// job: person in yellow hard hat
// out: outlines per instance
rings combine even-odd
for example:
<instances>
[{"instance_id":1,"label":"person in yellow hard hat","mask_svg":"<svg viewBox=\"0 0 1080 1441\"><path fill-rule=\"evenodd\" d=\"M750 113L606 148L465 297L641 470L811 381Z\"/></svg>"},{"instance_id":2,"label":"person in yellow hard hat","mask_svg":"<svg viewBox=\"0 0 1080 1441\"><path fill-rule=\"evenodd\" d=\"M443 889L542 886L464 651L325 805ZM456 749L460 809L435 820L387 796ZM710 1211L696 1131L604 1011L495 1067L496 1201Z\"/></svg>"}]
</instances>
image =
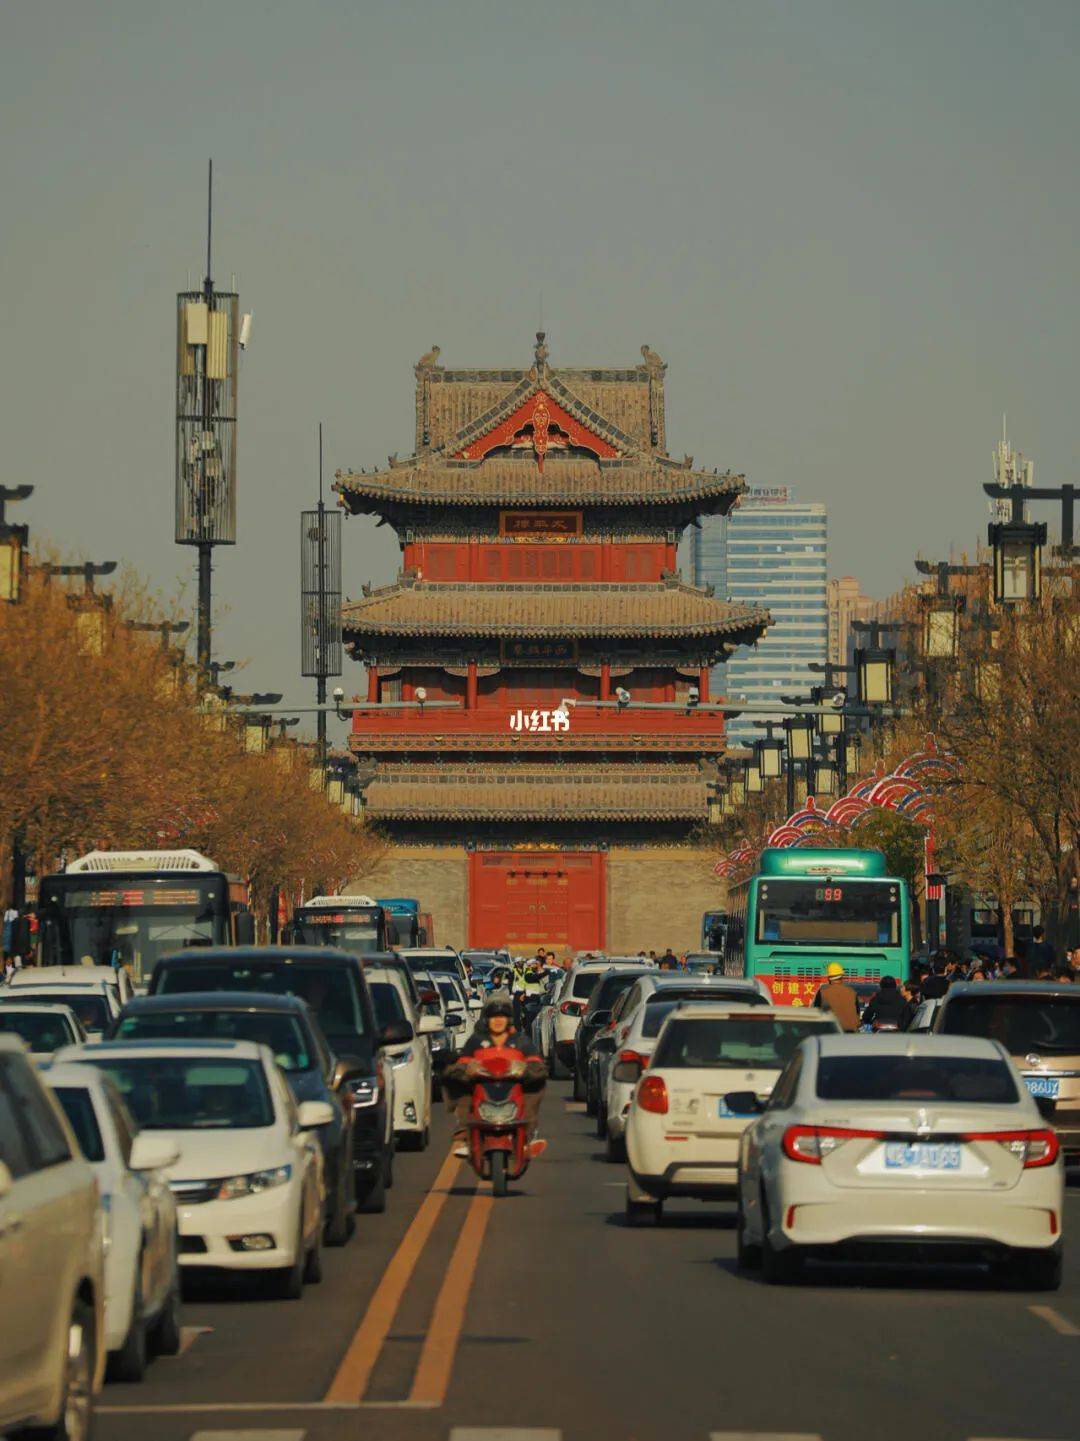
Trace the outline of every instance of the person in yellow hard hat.
<instances>
[{"instance_id":1,"label":"person in yellow hard hat","mask_svg":"<svg viewBox=\"0 0 1080 1441\"><path fill-rule=\"evenodd\" d=\"M845 1032L856 1032L859 1028L859 1019L856 990L844 981L845 969L838 961L828 962L826 969L826 981L819 990L815 1000L815 1005L832 1012Z\"/></svg>"}]
</instances>

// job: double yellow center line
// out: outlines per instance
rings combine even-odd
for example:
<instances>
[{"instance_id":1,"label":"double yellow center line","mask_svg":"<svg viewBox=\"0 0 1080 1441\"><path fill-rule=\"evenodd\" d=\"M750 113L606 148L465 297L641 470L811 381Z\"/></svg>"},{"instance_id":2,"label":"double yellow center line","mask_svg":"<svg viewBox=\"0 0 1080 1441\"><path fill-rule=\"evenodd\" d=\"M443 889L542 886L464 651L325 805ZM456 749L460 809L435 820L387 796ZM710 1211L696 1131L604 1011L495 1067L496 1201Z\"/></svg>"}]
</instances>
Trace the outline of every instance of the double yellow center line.
<instances>
[{"instance_id":1,"label":"double yellow center line","mask_svg":"<svg viewBox=\"0 0 1080 1441\"><path fill-rule=\"evenodd\" d=\"M460 1170L461 1161L452 1154L447 1157L381 1279L364 1316L340 1364L324 1400L329 1403L348 1404L363 1401L389 1332L414 1272ZM445 1398L493 1200L489 1191L479 1191L473 1196L442 1284L425 1338L407 1405L438 1408Z\"/></svg>"}]
</instances>

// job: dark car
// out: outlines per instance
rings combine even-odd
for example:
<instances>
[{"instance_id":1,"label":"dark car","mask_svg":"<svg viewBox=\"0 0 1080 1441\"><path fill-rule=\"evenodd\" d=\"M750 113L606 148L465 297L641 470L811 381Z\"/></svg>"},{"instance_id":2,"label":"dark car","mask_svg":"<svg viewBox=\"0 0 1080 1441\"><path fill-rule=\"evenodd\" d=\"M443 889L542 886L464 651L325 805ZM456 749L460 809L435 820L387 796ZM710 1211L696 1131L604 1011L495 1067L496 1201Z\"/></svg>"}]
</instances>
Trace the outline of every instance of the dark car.
<instances>
[{"instance_id":1,"label":"dark car","mask_svg":"<svg viewBox=\"0 0 1080 1441\"><path fill-rule=\"evenodd\" d=\"M614 968L603 973L590 996L574 1037L573 1097L575 1101L587 1100L587 1073L591 1045L611 1019L611 1011L619 997L642 975L642 968L639 964L629 968Z\"/></svg>"},{"instance_id":2,"label":"dark car","mask_svg":"<svg viewBox=\"0 0 1080 1441\"><path fill-rule=\"evenodd\" d=\"M385 1190L392 1179L393 1132L382 1075L380 1048L413 1040L413 1027L406 1021L379 1028L362 966L352 953L323 947L237 947L225 949L190 949L160 959L153 970L148 993L173 996L214 991L253 991L300 996L310 1005L332 1050L354 1073L345 1084L352 1095L354 1114L353 1155L358 1209L373 1211L385 1209Z\"/></svg>"},{"instance_id":3,"label":"dark car","mask_svg":"<svg viewBox=\"0 0 1080 1441\"><path fill-rule=\"evenodd\" d=\"M366 1074L357 1058L338 1058L329 1046L308 1003L297 996L250 992L214 992L179 995L158 995L135 998L127 1004L110 1030L109 1039L170 1042L180 1039L221 1039L250 1041L267 1044L281 1068L296 1101L326 1101L335 1110L333 1123L317 1128L326 1168L325 1241L330 1246L344 1245L354 1229L356 1193L353 1165L354 1107L349 1082Z\"/></svg>"}]
</instances>

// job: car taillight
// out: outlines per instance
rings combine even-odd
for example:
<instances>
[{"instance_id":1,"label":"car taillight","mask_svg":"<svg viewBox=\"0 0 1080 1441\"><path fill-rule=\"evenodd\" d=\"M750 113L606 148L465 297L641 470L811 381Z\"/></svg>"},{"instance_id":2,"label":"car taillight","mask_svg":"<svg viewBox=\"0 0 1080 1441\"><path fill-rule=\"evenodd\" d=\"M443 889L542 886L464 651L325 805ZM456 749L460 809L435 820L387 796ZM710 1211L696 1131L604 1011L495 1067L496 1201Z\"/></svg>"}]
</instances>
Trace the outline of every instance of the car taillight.
<instances>
[{"instance_id":1,"label":"car taillight","mask_svg":"<svg viewBox=\"0 0 1080 1441\"><path fill-rule=\"evenodd\" d=\"M645 1078L640 1082L637 1094L637 1103L640 1109L655 1114L666 1114L669 1108L667 1088L663 1078L659 1076L650 1076Z\"/></svg>"},{"instance_id":2,"label":"car taillight","mask_svg":"<svg viewBox=\"0 0 1080 1441\"><path fill-rule=\"evenodd\" d=\"M585 1003L581 1001L569 1000L562 1002L559 1008L562 1014L570 1016L580 1016L585 1008Z\"/></svg>"},{"instance_id":3,"label":"car taillight","mask_svg":"<svg viewBox=\"0 0 1080 1441\"><path fill-rule=\"evenodd\" d=\"M1025 1169L1038 1168L1052 1165L1059 1155L1060 1147L1056 1133L1051 1129L964 1133L960 1140L968 1142L988 1141L997 1143L1019 1159Z\"/></svg>"},{"instance_id":4,"label":"car taillight","mask_svg":"<svg viewBox=\"0 0 1080 1441\"><path fill-rule=\"evenodd\" d=\"M640 1065L644 1069L649 1065L649 1057L628 1049L620 1052L617 1059L619 1063L635 1063Z\"/></svg>"},{"instance_id":5,"label":"car taillight","mask_svg":"<svg viewBox=\"0 0 1080 1441\"><path fill-rule=\"evenodd\" d=\"M869 1139L885 1139L885 1133L880 1131L835 1127L792 1125L785 1130L782 1143L784 1153L790 1160L811 1164L821 1164L822 1160L849 1140L858 1138Z\"/></svg>"}]
</instances>

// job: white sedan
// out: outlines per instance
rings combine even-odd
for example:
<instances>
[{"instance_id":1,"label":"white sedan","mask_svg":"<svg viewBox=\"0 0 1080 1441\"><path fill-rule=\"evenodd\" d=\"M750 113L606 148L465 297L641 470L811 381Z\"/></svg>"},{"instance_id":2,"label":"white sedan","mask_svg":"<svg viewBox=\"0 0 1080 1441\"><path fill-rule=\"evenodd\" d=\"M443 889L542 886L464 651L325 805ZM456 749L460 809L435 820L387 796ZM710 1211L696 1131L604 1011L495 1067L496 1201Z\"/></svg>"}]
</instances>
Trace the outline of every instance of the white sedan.
<instances>
[{"instance_id":1,"label":"white sedan","mask_svg":"<svg viewBox=\"0 0 1080 1441\"><path fill-rule=\"evenodd\" d=\"M86 1065L56 1064L44 1071L44 1078L55 1093L96 1176L104 1221L105 1257L105 1327L110 1379L132 1382L143 1378L149 1349L158 1354L175 1355L180 1348L180 1297L176 1207L164 1170L178 1159L179 1149L173 1141L147 1131L137 1135L137 1128L115 1085L104 1072Z\"/></svg>"},{"instance_id":2,"label":"white sedan","mask_svg":"<svg viewBox=\"0 0 1080 1441\"><path fill-rule=\"evenodd\" d=\"M736 1195L740 1137L757 1111L731 1108L724 1099L729 1090L751 1091L759 1100L767 1098L788 1060L806 1037L841 1031L834 1017L811 1009L695 1001L675 1006L661 1027L649 1066L637 1085L625 1128L629 1168L625 1216L629 1225L659 1221L665 1200L680 1197L708 1200L732 1198Z\"/></svg>"},{"instance_id":3,"label":"white sedan","mask_svg":"<svg viewBox=\"0 0 1080 1441\"><path fill-rule=\"evenodd\" d=\"M20 1037L28 1047L36 1064L41 1065L48 1061L55 1052L66 1046L79 1044L87 1038L69 1006L36 1000L21 1001L15 996L0 994L0 1031L14 1034Z\"/></svg>"},{"instance_id":4,"label":"white sedan","mask_svg":"<svg viewBox=\"0 0 1080 1441\"><path fill-rule=\"evenodd\" d=\"M325 1185L322 1153L314 1131L335 1119L330 1104L319 1101L296 1103L267 1046L250 1042L201 1040L184 1043L108 1042L58 1052L57 1062L73 1061L98 1066L113 1078L140 1128L175 1143L180 1158L167 1170L179 1213L181 1267L273 1272L281 1298L298 1299L305 1283L321 1280L321 1238Z\"/></svg>"},{"instance_id":5,"label":"white sedan","mask_svg":"<svg viewBox=\"0 0 1080 1441\"><path fill-rule=\"evenodd\" d=\"M743 1268L761 1262L767 1283L785 1283L798 1277L803 1259L849 1254L896 1255L915 1244L949 1258L954 1251L999 1263L1030 1289L1057 1289L1061 1282L1064 1168L1057 1137L1045 1123L1001 1044L990 1040L955 1036L825 1036L804 1041L776 1084L764 1113L744 1132L739 1161L738 1259ZM724 1098L734 1111L761 1107L752 1091L734 1089Z\"/></svg>"}]
</instances>

